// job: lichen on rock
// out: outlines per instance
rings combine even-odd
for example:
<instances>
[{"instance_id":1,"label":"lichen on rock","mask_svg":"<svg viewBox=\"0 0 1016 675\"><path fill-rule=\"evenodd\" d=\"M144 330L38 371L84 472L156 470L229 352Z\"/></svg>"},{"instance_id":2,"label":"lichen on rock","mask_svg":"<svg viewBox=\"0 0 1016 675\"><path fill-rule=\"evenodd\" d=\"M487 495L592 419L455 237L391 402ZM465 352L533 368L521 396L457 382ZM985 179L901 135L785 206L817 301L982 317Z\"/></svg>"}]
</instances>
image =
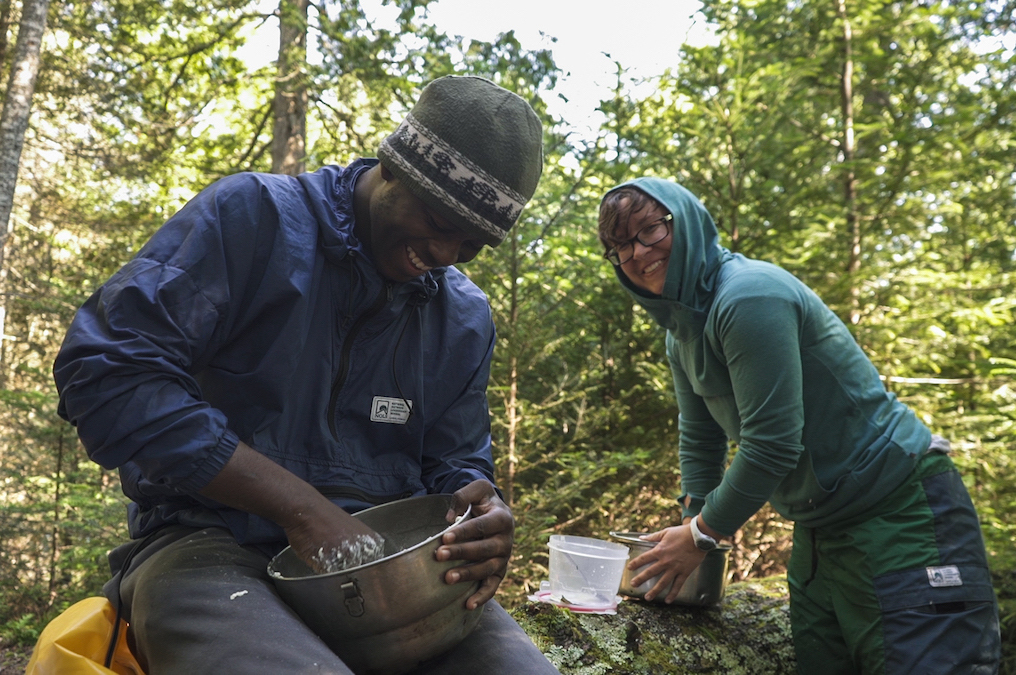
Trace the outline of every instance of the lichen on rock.
<instances>
[{"instance_id":1,"label":"lichen on rock","mask_svg":"<svg viewBox=\"0 0 1016 675\"><path fill-rule=\"evenodd\" d=\"M512 615L563 675L660 675L666 673L722 673L726 675L782 675L796 672L789 622L789 603L785 577L770 578L730 585L722 604L713 608L670 606L628 599L620 603L616 615L579 614L544 603L528 603L514 609Z\"/></svg>"}]
</instances>

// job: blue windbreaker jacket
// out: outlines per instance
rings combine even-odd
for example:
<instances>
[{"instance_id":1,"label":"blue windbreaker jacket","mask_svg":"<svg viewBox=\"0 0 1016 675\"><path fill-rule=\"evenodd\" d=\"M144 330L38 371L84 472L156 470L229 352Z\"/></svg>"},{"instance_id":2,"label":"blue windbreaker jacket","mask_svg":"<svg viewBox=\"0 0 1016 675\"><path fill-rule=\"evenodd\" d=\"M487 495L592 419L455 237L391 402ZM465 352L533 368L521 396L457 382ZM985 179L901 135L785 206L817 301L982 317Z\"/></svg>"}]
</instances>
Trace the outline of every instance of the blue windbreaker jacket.
<instances>
[{"instance_id":1,"label":"blue windbreaker jacket","mask_svg":"<svg viewBox=\"0 0 1016 675\"><path fill-rule=\"evenodd\" d=\"M495 332L486 296L456 268L438 268L408 283L392 283L381 278L353 231L352 193L356 177L377 162L361 159L346 168L332 166L297 177L247 173L224 178L203 191L162 227L136 256L82 305L70 327L54 367L62 416L76 426L90 458L106 468L119 468L124 491L133 502L129 509L129 531L136 539L166 524L228 527L242 544L285 544L284 532L272 522L225 506L196 494L224 467L240 439L305 480L351 512L376 504L417 494L453 491L476 479L494 480L486 390Z\"/></svg>"}]
</instances>

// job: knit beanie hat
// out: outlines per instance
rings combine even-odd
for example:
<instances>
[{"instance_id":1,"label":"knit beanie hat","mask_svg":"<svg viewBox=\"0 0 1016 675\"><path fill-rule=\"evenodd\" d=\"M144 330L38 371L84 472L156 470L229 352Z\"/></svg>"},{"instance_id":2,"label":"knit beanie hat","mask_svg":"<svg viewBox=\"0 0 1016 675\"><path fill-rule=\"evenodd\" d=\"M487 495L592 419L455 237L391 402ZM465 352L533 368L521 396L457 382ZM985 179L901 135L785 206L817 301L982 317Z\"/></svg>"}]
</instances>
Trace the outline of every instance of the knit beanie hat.
<instances>
[{"instance_id":1,"label":"knit beanie hat","mask_svg":"<svg viewBox=\"0 0 1016 675\"><path fill-rule=\"evenodd\" d=\"M381 162L415 195L457 227L493 247L502 242L536 189L542 170L542 126L534 111L524 99L484 78L468 76L446 76L433 81L425 87L417 103L395 132L382 141L377 154Z\"/></svg>"}]
</instances>

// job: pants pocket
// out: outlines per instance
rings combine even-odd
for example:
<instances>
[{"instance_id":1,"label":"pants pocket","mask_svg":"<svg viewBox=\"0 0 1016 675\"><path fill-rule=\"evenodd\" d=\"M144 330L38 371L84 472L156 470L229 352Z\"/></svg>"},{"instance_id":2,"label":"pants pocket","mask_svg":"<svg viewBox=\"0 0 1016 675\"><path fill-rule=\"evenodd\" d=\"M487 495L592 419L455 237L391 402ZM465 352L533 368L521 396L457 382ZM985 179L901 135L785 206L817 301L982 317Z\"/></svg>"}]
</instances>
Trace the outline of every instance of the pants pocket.
<instances>
[{"instance_id":1,"label":"pants pocket","mask_svg":"<svg viewBox=\"0 0 1016 675\"><path fill-rule=\"evenodd\" d=\"M998 671L1000 656L1000 640L998 611L988 569L972 565L947 565L894 572L875 578L874 583L882 614L884 638L886 675L911 673L951 675L992 675Z\"/></svg>"}]
</instances>

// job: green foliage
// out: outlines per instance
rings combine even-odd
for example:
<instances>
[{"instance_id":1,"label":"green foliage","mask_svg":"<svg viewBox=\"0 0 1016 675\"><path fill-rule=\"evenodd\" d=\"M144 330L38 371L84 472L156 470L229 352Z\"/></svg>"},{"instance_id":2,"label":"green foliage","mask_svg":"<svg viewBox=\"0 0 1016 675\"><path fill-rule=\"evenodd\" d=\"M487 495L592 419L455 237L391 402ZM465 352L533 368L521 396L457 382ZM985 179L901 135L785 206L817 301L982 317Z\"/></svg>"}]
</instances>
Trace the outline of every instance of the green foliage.
<instances>
[{"instance_id":1,"label":"green foliage","mask_svg":"<svg viewBox=\"0 0 1016 675\"><path fill-rule=\"evenodd\" d=\"M511 500L518 523L514 559L500 598L512 605L547 577L547 539L553 532L605 537L610 530L653 531L676 521L679 480L675 402L660 329L620 288L596 238L596 210L601 193L621 181L647 173L677 179L703 198L732 250L780 264L807 282L844 317L892 390L952 445L981 517L1009 636L1016 632L1016 468L1009 449L1016 445L1016 188L1011 159L1016 135L1016 55L999 46L1013 14L1001 4L862 0L848 5L853 70L852 123L857 148L848 160L842 74L849 53L835 3L707 0L703 11L720 36L717 45L683 48L681 61L657 78L652 95L633 97L621 63L616 87L601 104L608 119L596 139L578 140L567 123L546 112L559 75L550 51L526 51L512 33L470 44L444 35L427 20L428 0L392 0L387 22L369 16L358 2L319 4L311 33L321 59L309 66L308 168L371 154L430 78L451 72L484 75L527 98L545 121L545 169L538 192L508 240L463 269L488 292L499 336L488 392L499 483ZM60 420L49 368L74 309L195 192L225 173L269 168L274 65L251 72L236 51L252 27L265 20L247 0L183 3L176 0L104 0L54 6L17 200L7 276L0 398L0 624L4 640L23 640L70 601L97 593L107 575L105 552L126 538L118 478L88 460L70 427ZM736 579L780 573L788 559L790 526L765 508L739 534L731 560ZM850 176L856 196L845 197Z\"/></svg>"},{"instance_id":2,"label":"green foliage","mask_svg":"<svg viewBox=\"0 0 1016 675\"><path fill-rule=\"evenodd\" d=\"M4 569L0 608L0 637L9 642L34 641L33 633L69 604L84 597L98 594L109 575L106 553L126 538L125 502L116 477L88 460L70 427L56 416L53 394L0 390L0 444L3 448L0 501L0 536L6 544L0 550L0 569Z\"/></svg>"},{"instance_id":3,"label":"green foliage","mask_svg":"<svg viewBox=\"0 0 1016 675\"><path fill-rule=\"evenodd\" d=\"M32 614L24 614L16 619L13 619L0 626L0 639L13 644L33 644L38 638L41 631L37 622L38 620L36 616Z\"/></svg>"},{"instance_id":4,"label":"green foliage","mask_svg":"<svg viewBox=\"0 0 1016 675\"><path fill-rule=\"evenodd\" d=\"M415 100L418 88L435 77L455 72L451 55L461 47L426 21L426 8L431 0L398 0L387 4L398 10L393 28L381 26L379 21L368 17L359 2L327 3L318 14L318 50L322 57L321 63L311 67L311 98L314 116L308 125L316 130L316 137L308 152L308 165L315 166L335 162L344 164L359 156L373 156L380 140L390 132Z\"/></svg>"}]
</instances>

